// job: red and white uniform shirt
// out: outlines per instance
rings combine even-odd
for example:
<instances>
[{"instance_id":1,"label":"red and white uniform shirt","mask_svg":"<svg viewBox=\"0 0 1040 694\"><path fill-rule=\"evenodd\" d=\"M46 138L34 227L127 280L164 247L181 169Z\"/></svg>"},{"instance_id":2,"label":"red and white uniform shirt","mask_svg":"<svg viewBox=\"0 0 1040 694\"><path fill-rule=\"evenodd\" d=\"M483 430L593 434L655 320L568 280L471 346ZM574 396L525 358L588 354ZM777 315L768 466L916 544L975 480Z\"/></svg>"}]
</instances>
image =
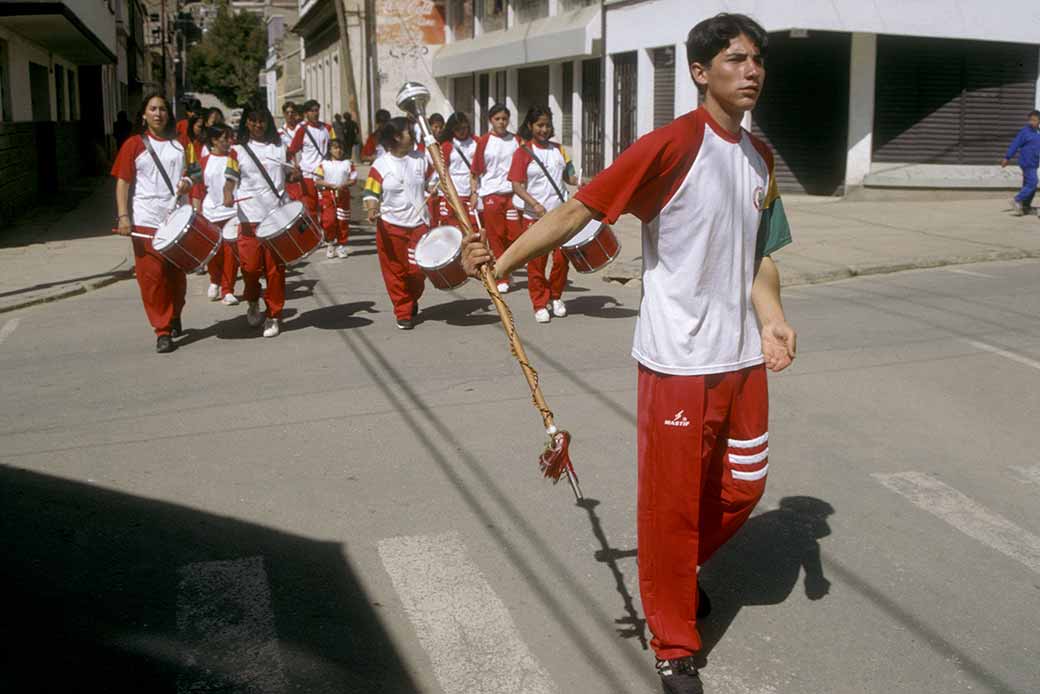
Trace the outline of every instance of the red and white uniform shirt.
<instances>
[{"instance_id":1,"label":"red and white uniform shirt","mask_svg":"<svg viewBox=\"0 0 1040 694\"><path fill-rule=\"evenodd\" d=\"M518 147L519 137L513 134L507 134L504 138L491 133L487 133L476 140L477 144L472 161L473 173L479 176L478 196L482 197L498 194L512 195L512 187L508 178L513 156Z\"/></svg>"},{"instance_id":2,"label":"red and white uniform shirt","mask_svg":"<svg viewBox=\"0 0 1040 694\"><path fill-rule=\"evenodd\" d=\"M428 189L434 186L438 180L432 166L425 155L414 150L402 158L388 153L373 162L362 197L380 200L380 219L395 226L412 228L428 223L428 211L425 200Z\"/></svg>"},{"instance_id":3,"label":"red and white uniform shirt","mask_svg":"<svg viewBox=\"0 0 1040 694\"><path fill-rule=\"evenodd\" d=\"M281 144L272 144L249 141L249 147L267 173L278 192L272 191L260 170L242 145L234 145L227 161L226 177L238 182L236 195L241 201L237 204L239 219L244 222L258 224L275 208L282 204L280 197L285 193L285 169L284 164L287 160L286 148Z\"/></svg>"},{"instance_id":4,"label":"red and white uniform shirt","mask_svg":"<svg viewBox=\"0 0 1040 694\"><path fill-rule=\"evenodd\" d=\"M471 169L476 155L477 141L472 137L462 141L453 138L441 144L442 153L449 174L460 197L466 200L471 194Z\"/></svg>"},{"instance_id":5,"label":"red and white uniform shirt","mask_svg":"<svg viewBox=\"0 0 1040 694\"><path fill-rule=\"evenodd\" d=\"M352 161L348 159L342 160L324 160L316 170L317 177L327 184L337 186L347 183L353 183L357 181L358 177L358 173L355 166Z\"/></svg>"},{"instance_id":6,"label":"red and white uniform shirt","mask_svg":"<svg viewBox=\"0 0 1040 694\"><path fill-rule=\"evenodd\" d=\"M322 163L328 151L331 140L336 138L331 126L321 122L313 126L304 121L299 124L288 149L290 155L300 154L299 164L304 178L313 180L316 176L315 172Z\"/></svg>"},{"instance_id":7,"label":"red and white uniform shirt","mask_svg":"<svg viewBox=\"0 0 1040 694\"><path fill-rule=\"evenodd\" d=\"M283 125L283 127L279 128L278 132L283 144L288 148L292 143L296 133L300 127L298 123L297 126L291 128L287 125Z\"/></svg>"},{"instance_id":8,"label":"red and white uniform shirt","mask_svg":"<svg viewBox=\"0 0 1040 694\"><path fill-rule=\"evenodd\" d=\"M152 157L147 150L143 137L148 137L155 153L175 190L189 165L186 149L179 141L156 138L150 135L136 135L127 139L120 149L111 172L116 177L133 185L132 208L133 225L158 228L175 205L176 200L163 178Z\"/></svg>"},{"instance_id":9,"label":"red and white uniform shirt","mask_svg":"<svg viewBox=\"0 0 1040 694\"><path fill-rule=\"evenodd\" d=\"M773 158L767 146L742 129L738 136L725 131L702 107L639 139L609 168L576 194L576 198L612 223L623 213L632 213L642 221L643 293L631 355L652 371L677 375L700 375L734 371L762 363L761 338L750 295L756 260L790 243L790 233L774 179Z\"/></svg>"},{"instance_id":10,"label":"red and white uniform shirt","mask_svg":"<svg viewBox=\"0 0 1040 694\"><path fill-rule=\"evenodd\" d=\"M202 200L202 215L211 222L221 222L230 219L236 215L235 207L225 207L223 203L223 190L227 179L226 174L229 156L212 154L203 158L201 162L201 182L196 185L193 196Z\"/></svg>"},{"instance_id":11,"label":"red and white uniform shirt","mask_svg":"<svg viewBox=\"0 0 1040 694\"><path fill-rule=\"evenodd\" d=\"M524 183L529 194L549 212L563 204L556 192L557 187L566 199L569 195L563 180L573 174L573 167L566 151L561 145L550 142L542 146L532 141L525 145L526 150L522 147L518 148L514 155L509 176L510 182ZM539 163L533 160L532 155L538 158L555 183L556 189L546 175ZM535 219L533 211L524 210L525 217Z\"/></svg>"}]
</instances>

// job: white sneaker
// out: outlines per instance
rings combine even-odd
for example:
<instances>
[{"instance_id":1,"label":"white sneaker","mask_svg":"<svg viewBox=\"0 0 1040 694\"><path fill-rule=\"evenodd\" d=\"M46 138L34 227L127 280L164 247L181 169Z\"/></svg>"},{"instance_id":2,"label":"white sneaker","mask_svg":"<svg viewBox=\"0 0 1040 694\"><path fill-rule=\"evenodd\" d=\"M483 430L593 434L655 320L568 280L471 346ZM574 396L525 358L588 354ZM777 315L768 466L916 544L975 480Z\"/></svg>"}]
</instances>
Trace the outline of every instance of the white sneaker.
<instances>
[{"instance_id":1,"label":"white sneaker","mask_svg":"<svg viewBox=\"0 0 1040 694\"><path fill-rule=\"evenodd\" d=\"M207 292L207 297L212 301L217 301L221 299L220 290L220 286L217 284L210 283Z\"/></svg>"},{"instance_id":2,"label":"white sneaker","mask_svg":"<svg viewBox=\"0 0 1040 694\"><path fill-rule=\"evenodd\" d=\"M535 311L534 315L536 322L541 323L548 323L552 320L549 312L547 308L542 308Z\"/></svg>"},{"instance_id":3,"label":"white sneaker","mask_svg":"<svg viewBox=\"0 0 1040 694\"><path fill-rule=\"evenodd\" d=\"M566 305L562 299L557 299L552 301L551 306L553 315L557 317L565 317L567 313Z\"/></svg>"},{"instance_id":4,"label":"white sneaker","mask_svg":"<svg viewBox=\"0 0 1040 694\"><path fill-rule=\"evenodd\" d=\"M280 321L276 318L268 318L264 325L263 337L268 338L272 338L278 336L280 333Z\"/></svg>"},{"instance_id":5,"label":"white sneaker","mask_svg":"<svg viewBox=\"0 0 1040 694\"><path fill-rule=\"evenodd\" d=\"M227 306L231 306L238 305L239 301L236 296L232 293L228 293L223 296L222 303Z\"/></svg>"},{"instance_id":6,"label":"white sneaker","mask_svg":"<svg viewBox=\"0 0 1040 694\"><path fill-rule=\"evenodd\" d=\"M326 247L326 258L330 259L334 258L336 254L336 250L335 245L330 243Z\"/></svg>"},{"instance_id":7,"label":"white sneaker","mask_svg":"<svg viewBox=\"0 0 1040 694\"><path fill-rule=\"evenodd\" d=\"M507 293L510 289L510 284L507 282L500 282L497 284L497 288L500 293Z\"/></svg>"},{"instance_id":8,"label":"white sneaker","mask_svg":"<svg viewBox=\"0 0 1040 694\"><path fill-rule=\"evenodd\" d=\"M258 327L264 323L265 313L260 311L258 301L250 301L248 305L247 313L246 315L248 324L252 327Z\"/></svg>"},{"instance_id":9,"label":"white sneaker","mask_svg":"<svg viewBox=\"0 0 1040 694\"><path fill-rule=\"evenodd\" d=\"M349 251L346 245L340 245L336 247L336 256L339 258L344 259L349 256Z\"/></svg>"}]
</instances>

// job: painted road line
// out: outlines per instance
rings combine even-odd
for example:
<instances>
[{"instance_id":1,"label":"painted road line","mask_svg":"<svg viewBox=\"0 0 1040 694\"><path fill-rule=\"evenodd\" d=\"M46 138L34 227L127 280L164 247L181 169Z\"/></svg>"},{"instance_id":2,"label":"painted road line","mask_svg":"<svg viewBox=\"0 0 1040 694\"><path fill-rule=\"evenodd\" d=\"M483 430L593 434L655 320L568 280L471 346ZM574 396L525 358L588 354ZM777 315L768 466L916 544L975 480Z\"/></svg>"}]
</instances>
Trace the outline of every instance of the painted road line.
<instances>
[{"instance_id":1,"label":"painted road line","mask_svg":"<svg viewBox=\"0 0 1040 694\"><path fill-rule=\"evenodd\" d=\"M996 279L996 276L975 271L952 267L948 267L944 269L948 272L967 276L990 279Z\"/></svg>"},{"instance_id":2,"label":"painted road line","mask_svg":"<svg viewBox=\"0 0 1040 694\"><path fill-rule=\"evenodd\" d=\"M289 689L279 651L270 591L262 556L235 560L194 563L180 567L177 600L177 627L186 652L184 666L178 676L177 694L218 691L231 693L282 694Z\"/></svg>"},{"instance_id":3,"label":"painted road line","mask_svg":"<svg viewBox=\"0 0 1040 694\"><path fill-rule=\"evenodd\" d=\"M1035 369L1040 370L1040 361L1035 360L1000 348L990 344L973 340L968 339L963 340L968 344L985 351L1004 357L1008 359Z\"/></svg>"},{"instance_id":4,"label":"painted road line","mask_svg":"<svg viewBox=\"0 0 1040 694\"><path fill-rule=\"evenodd\" d=\"M504 603L495 593L478 568L469 558L458 534L453 532L438 535L397 537L379 541L378 549L382 562L432 664L435 676L446 694L516 694L550 694L558 692L556 685L519 636L516 626Z\"/></svg>"},{"instance_id":5,"label":"painted road line","mask_svg":"<svg viewBox=\"0 0 1040 694\"><path fill-rule=\"evenodd\" d=\"M1040 465L1028 466L1008 466L1011 471L1023 482L1040 485Z\"/></svg>"},{"instance_id":6,"label":"painted road line","mask_svg":"<svg viewBox=\"0 0 1040 694\"><path fill-rule=\"evenodd\" d=\"M13 318L4 323L4 324L0 329L0 344L2 344L17 328L20 322L20 318Z\"/></svg>"},{"instance_id":7,"label":"painted road line","mask_svg":"<svg viewBox=\"0 0 1040 694\"><path fill-rule=\"evenodd\" d=\"M917 506L940 518L960 531L986 545L1018 561L1036 573L1040 573L1040 538L1001 516L987 509L960 492L931 476L916 472L871 475L886 487L906 498Z\"/></svg>"}]
</instances>

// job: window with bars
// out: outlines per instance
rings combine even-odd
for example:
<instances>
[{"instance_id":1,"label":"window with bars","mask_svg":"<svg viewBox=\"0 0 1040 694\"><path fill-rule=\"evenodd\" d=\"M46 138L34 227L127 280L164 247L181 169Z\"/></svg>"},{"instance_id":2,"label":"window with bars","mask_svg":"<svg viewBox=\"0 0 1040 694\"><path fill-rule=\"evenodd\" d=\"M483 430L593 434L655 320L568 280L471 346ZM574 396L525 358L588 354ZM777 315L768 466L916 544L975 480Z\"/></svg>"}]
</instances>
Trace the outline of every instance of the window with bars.
<instances>
[{"instance_id":1,"label":"window with bars","mask_svg":"<svg viewBox=\"0 0 1040 694\"><path fill-rule=\"evenodd\" d=\"M560 141L568 147L572 146L573 140L573 93L574 89L573 78L573 65L570 61L562 64L561 113L559 118L560 128Z\"/></svg>"}]
</instances>

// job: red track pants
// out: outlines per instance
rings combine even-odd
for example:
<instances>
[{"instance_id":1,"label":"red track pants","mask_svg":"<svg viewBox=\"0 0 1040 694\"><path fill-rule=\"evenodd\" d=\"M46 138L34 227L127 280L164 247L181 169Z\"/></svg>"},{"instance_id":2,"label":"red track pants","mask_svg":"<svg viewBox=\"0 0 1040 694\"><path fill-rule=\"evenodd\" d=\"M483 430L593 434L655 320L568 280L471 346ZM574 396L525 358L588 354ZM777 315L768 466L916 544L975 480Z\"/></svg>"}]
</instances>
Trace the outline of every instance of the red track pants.
<instances>
[{"instance_id":1,"label":"red track pants","mask_svg":"<svg viewBox=\"0 0 1040 694\"><path fill-rule=\"evenodd\" d=\"M446 225L454 226L461 229L462 225L447 202L446 198L442 196L438 198L439 210L439 224ZM469 215L471 227L475 232L479 229L475 216L475 213L468 198L460 198Z\"/></svg>"},{"instance_id":2,"label":"red track pants","mask_svg":"<svg viewBox=\"0 0 1040 694\"><path fill-rule=\"evenodd\" d=\"M307 211L315 222L320 223L320 213L319 194L314 179L304 178L300 181L301 189L301 195L300 200L304 205Z\"/></svg>"},{"instance_id":3,"label":"red track pants","mask_svg":"<svg viewBox=\"0 0 1040 694\"><path fill-rule=\"evenodd\" d=\"M267 282L264 297L268 318L280 318L284 306L286 290L286 274L285 267L280 261L275 253L257 239L256 230L258 224L241 222L238 240L238 247L244 284L243 299L250 302L260 300L260 277L263 272Z\"/></svg>"},{"instance_id":4,"label":"red track pants","mask_svg":"<svg viewBox=\"0 0 1040 694\"><path fill-rule=\"evenodd\" d=\"M151 240L135 237L131 238L135 259L135 273L146 315L157 336L170 334L172 320L180 317L185 304L187 283L185 273L169 262L153 249ZM152 236L157 229L151 227L135 226L134 231Z\"/></svg>"},{"instance_id":5,"label":"red track pants","mask_svg":"<svg viewBox=\"0 0 1040 694\"><path fill-rule=\"evenodd\" d=\"M393 305L396 318L406 320L412 317L418 306L418 301L422 295L425 287L425 275L415 262L414 254L416 245L421 237L429 228L425 225L412 228L398 226L379 220L377 224L376 243L380 267L386 288Z\"/></svg>"},{"instance_id":6,"label":"red track pants","mask_svg":"<svg viewBox=\"0 0 1040 694\"><path fill-rule=\"evenodd\" d=\"M349 220L351 207L349 190L341 190L335 191L324 188L321 192L321 223L324 234L324 240L328 243L347 244L349 233Z\"/></svg>"},{"instance_id":7,"label":"red track pants","mask_svg":"<svg viewBox=\"0 0 1040 694\"><path fill-rule=\"evenodd\" d=\"M512 204L512 196L507 194L496 194L483 197L483 220L488 243L493 254L496 258L501 257L515 239L519 236L522 231L519 213Z\"/></svg>"},{"instance_id":8,"label":"red track pants","mask_svg":"<svg viewBox=\"0 0 1040 694\"><path fill-rule=\"evenodd\" d=\"M702 648L696 625L697 569L743 525L764 492L768 462L768 396L765 366L759 365L738 371L704 376L676 376L657 373L640 365L638 380L638 561L641 598L652 637L651 644L660 660L687 656Z\"/></svg>"},{"instance_id":9,"label":"red track pants","mask_svg":"<svg viewBox=\"0 0 1040 694\"><path fill-rule=\"evenodd\" d=\"M529 293L534 310L546 308L552 300L560 299L567 281L569 264L562 250L558 248L551 253L532 259L527 266ZM538 220L532 220L525 217L521 221L522 228L525 232ZM546 269L550 255L552 256L552 267L548 280L546 276Z\"/></svg>"},{"instance_id":10,"label":"red track pants","mask_svg":"<svg viewBox=\"0 0 1040 694\"><path fill-rule=\"evenodd\" d=\"M219 284L221 288L221 296L234 293L234 287L239 265L235 251L227 240L222 239L220 247L207 266L211 284ZM228 220L213 223L222 230Z\"/></svg>"}]
</instances>

